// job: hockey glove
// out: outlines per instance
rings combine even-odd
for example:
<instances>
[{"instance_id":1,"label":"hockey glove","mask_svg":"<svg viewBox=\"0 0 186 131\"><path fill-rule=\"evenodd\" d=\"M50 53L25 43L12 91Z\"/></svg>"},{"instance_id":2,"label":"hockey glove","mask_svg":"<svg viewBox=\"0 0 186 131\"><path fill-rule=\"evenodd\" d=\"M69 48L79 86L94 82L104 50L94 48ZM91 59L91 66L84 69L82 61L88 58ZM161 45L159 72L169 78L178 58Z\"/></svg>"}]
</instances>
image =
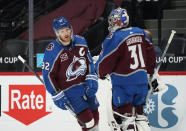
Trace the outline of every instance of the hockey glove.
<instances>
[{"instance_id":1,"label":"hockey glove","mask_svg":"<svg viewBox=\"0 0 186 131\"><path fill-rule=\"evenodd\" d=\"M98 79L97 75L89 74L86 76L85 82L86 86L86 95L89 97L93 96L94 94L95 96L96 91L97 93L98 87Z\"/></svg>"},{"instance_id":2,"label":"hockey glove","mask_svg":"<svg viewBox=\"0 0 186 131\"><path fill-rule=\"evenodd\" d=\"M63 91L60 91L60 92L53 96L52 98L56 106L64 110L67 110L65 106L65 104L69 106L71 106L70 102L66 96L65 95Z\"/></svg>"},{"instance_id":3,"label":"hockey glove","mask_svg":"<svg viewBox=\"0 0 186 131\"><path fill-rule=\"evenodd\" d=\"M154 75L151 77L149 82L151 82L152 88L152 94L156 94L161 91L167 88L168 88L165 84L161 79L158 73L154 73L156 74L152 74Z\"/></svg>"}]
</instances>

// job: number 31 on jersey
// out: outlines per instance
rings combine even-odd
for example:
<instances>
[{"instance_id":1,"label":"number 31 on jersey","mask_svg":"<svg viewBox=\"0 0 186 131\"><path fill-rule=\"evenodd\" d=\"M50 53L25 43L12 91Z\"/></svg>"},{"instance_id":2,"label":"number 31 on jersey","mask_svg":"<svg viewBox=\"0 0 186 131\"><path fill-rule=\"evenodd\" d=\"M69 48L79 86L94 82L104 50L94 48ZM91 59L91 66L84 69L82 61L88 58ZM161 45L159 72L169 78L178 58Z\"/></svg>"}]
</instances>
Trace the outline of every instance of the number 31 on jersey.
<instances>
[{"instance_id":1,"label":"number 31 on jersey","mask_svg":"<svg viewBox=\"0 0 186 131\"><path fill-rule=\"evenodd\" d=\"M144 59L143 58L141 44L136 44L138 45L134 45L128 46L128 50L131 51L131 58L135 59L134 60L134 64L130 64L130 68L133 69L135 69L139 67L139 62L141 65L141 67L145 67ZM136 50L138 50L138 54L137 51ZM138 59L139 57L139 61Z\"/></svg>"}]
</instances>

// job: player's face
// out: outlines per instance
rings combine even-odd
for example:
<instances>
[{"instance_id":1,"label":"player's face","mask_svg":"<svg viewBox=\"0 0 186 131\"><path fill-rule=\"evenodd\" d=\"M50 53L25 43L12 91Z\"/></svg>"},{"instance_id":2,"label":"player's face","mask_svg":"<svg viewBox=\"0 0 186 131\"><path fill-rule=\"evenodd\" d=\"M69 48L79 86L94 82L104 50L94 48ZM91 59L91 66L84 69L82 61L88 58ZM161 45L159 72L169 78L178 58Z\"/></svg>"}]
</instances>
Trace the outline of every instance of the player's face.
<instances>
[{"instance_id":1,"label":"player's face","mask_svg":"<svg viewBox=\"0 0 186 131\"><path fill-rule=\"evenodd\" d=\"M71 39L72 30L68 27L65 27L63 28L59 30L58 29L59 36L61 40L63 45L65 46L68 45Z\"/></svg>"}]
</instances>

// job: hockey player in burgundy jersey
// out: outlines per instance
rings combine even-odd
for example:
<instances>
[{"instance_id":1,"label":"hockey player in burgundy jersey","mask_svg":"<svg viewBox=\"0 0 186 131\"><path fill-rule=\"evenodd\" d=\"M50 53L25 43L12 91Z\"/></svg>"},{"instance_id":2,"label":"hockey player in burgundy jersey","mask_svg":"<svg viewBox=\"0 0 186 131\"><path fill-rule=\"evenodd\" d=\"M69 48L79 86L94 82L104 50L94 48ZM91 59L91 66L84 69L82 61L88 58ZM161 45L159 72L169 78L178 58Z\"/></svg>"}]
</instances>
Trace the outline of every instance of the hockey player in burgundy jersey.
<instances>
[{"instance_id":1,"label":"hockey player in burgundy jersey","mask_svg":"<svg viewBox=\"0 0 186 131\"><path fill-rule=\"evenodd\" d=\"M129 21L129 17L125 9L117 8L111 12L108 18L110 34L107 36L102 45L102 51L96 63L96 69L99 77L104 78L108 73L111 79L113 92L112 100L113 106L113 111L117 112L123 116L114 115L116 120L121 126L121 130L127 131L132 128L136 128L137 127L139 131L150 131L150 129L147 118L141 109L145 105L145 101L148 91L148 79L147 74L153 74L154 72L155 60L156 56L154 51L154 47L143 30L139 28L135 27L128 27ZM132 107L135 107L135 116L132 116L132 111ZM134 126L134 120L137 123Z\"/></svg>"},{"instance_id":2,"label":"hockey player in burgundy jersey","mask_svg":"<svg viewBox=\"0 0 186 131\"><path fill-rule=\"evenodd\" d=\"M68 20L63 17L58 18L54 19L53 28L56 34L57 39L53 41L46 47L42 68L42 72L45 84L46 89L52 96L52 98L57 107L62 108L60 109L66 110L65 104L67 104L70 108L77 116L81 121L85 123L86 128L82 127L82 131L98 131L98 126L97 126L99 119L99 115L98 108L99 104L96 97L95 93L97 92L98 87L97 76L95 72L93 61L91 56L86 42L83 37L77 35L73 35L72 27Z\"/></svg>"}]
</instances>

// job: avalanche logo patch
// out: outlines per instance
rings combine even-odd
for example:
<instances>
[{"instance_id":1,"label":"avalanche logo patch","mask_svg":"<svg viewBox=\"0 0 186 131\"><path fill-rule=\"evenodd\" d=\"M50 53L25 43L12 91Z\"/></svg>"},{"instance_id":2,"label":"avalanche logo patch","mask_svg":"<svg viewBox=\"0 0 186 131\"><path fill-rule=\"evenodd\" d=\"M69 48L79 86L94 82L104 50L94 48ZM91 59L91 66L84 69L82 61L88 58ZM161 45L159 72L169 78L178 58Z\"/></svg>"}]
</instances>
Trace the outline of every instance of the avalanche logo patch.
<instances>
[{"instance_id":1,"label":"avalanche logo patch","mask_svg":"<svg viewBox=\"0 0 186 131\"><path fill-rule=\"evenodd\" d=\"M161 95L162 94L151 95L146 104L145 109L144 107L144 112L148 115L149 121L151 126L158 128L165 128L163 129L169 128L175 126L178 122L178 116L172 111L176 110L174 106L176 104L175 99L178 95L178 91L177 90L173 85L167 84L168 88L168 90Z\"/></svg>"},{"instance_id":2,"label":"avalanche logo patch","mask_svg":"<svg viewBox=\"0 0 186 131\"><path fill-rule=\"evenodd\" d=\"M67 69L66 74L67 80L65 81L70 81L74 80L80 75L84 75L87 69L86 60L84 57L81 57L79 58L75 56L74 57L72 62Z\"/></svg>"},{"instance_id":3,"label":"avalanche logo patch","mask_svg":"<svg viewBox=\"0 0 186 131\"><path fill-rule=\"evenodd\" d=\"M50 43L47 48L47 50L51 51L54 47L54 44L52 43Z\"/></svg>"}]
</instances>

